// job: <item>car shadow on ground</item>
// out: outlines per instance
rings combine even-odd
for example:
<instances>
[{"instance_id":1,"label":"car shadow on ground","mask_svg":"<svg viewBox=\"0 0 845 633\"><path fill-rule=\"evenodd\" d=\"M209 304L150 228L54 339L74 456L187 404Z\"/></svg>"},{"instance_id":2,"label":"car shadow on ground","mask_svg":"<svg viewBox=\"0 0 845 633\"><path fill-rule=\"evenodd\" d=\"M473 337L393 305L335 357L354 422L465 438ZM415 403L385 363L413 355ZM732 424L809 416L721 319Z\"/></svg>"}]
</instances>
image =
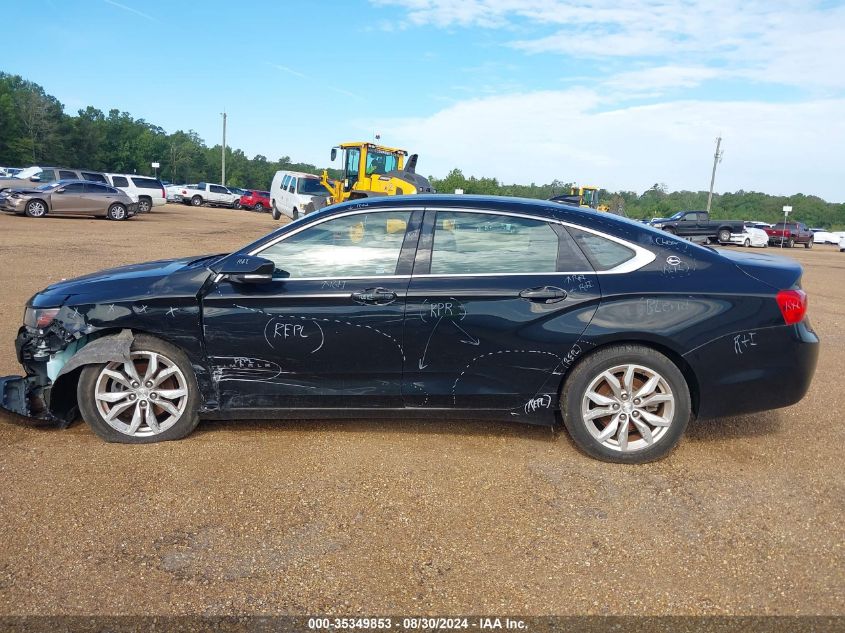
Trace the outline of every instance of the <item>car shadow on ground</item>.
<instances>
[{"instance_id":1,"label":"car shadow on ground","mask_svg":"<svg viewBox=\"0 0 845 633\"><path fill-rule=\"evenodd\" d=\"M783 417L780 411L774 410L755 414L695 421L691 422L685 433L686 440L694 442L739 438L757 437L776 434L781 431L783 424Z\"/></svg>"},{"instance_id":2,"label":"car shadow on ground","mask_svg":"<svg viewBox=\"0 0 845 633\"><path fill-rule=\"evenodd\" d=\"M226 431L237 432L245 431L278 432L321 432L389 434L484 436L510 437L537 441L556 442L562 427L554 427L473 419L401 419L401 414L394 418L380 419L351 418L347 419L239 420L202 420L193 434L200 435Z\"/></svg>"}]
</instances>

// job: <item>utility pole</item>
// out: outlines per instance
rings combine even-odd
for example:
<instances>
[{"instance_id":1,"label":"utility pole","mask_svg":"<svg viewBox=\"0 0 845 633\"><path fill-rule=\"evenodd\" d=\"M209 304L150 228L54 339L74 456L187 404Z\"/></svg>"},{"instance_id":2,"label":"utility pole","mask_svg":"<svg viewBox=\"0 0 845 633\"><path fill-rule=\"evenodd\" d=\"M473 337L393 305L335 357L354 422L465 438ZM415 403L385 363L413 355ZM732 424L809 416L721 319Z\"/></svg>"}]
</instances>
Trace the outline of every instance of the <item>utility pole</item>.
<instances>
[{"instance_id":1,"label":"utility pole","mask_svg":"<svg viewBox=\"0 0 845 633\"><path fill-rule=\"evenodd\" d=\"M226 180L226 131L227 115L225 111L222 113L223 121L223 130L222 153L222 170L221 185L225 186Z\"/></svg>"},{"instance_id":2,"label":"utility pole","mask_svg":"<svg viewBox=\"0 0 845 633\"><path fill-rule=\"evenodd\" d=\"M717 165L722 159L723 152L720 152L721 136L718 136L716 143L716 151L714 155L714 160L708 197L706 210L708 214L710 213L715 179Z\"/></svg>"}]
</instances>

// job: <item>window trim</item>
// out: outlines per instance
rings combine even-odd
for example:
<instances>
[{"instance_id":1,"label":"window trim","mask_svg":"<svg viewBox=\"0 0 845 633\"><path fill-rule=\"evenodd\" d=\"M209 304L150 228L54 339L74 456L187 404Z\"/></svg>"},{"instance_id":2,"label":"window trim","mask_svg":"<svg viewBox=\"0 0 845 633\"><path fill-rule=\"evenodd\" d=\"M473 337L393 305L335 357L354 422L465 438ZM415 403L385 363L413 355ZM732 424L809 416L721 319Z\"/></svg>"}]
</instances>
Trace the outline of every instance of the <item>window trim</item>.
<instances>
[{"instance_id":1,"label":"window trim","mask_svg":"<svg viewBox=\"0 0 845 633\"><path fill-rule=\"evenodd\" d=\"M469 213L483 213L525 218L578 229L612 241L631 249L636 253L634 257L607 271L583 270L547 272L513 273L452 273L448 274L412 273L408 275L359 276L346 277L342 276L286 278L273 279L274 282L319 281L338 279L352 280L357 279L447 278L468 277L545 276L563 276L581 274L594 274L599 275L622 274L636 271L652 262L656 259L656 254L643 247L628 241L582 225L553 218L516 212L495 210L482 208L476 209L467 208L419 206L413 206L362 208L331 215L301 226L251 250L247 254L251 256L260 256L261 252L302 231L332 219L353 215L377 212L431 211L435 215L438 210ZM424 218L421 230L422 234L417 245L416 257L419 261L421 249L427 248L429 260L433 243L433 231L425 231L427 223Z\"/></svg>"}]
</instances>

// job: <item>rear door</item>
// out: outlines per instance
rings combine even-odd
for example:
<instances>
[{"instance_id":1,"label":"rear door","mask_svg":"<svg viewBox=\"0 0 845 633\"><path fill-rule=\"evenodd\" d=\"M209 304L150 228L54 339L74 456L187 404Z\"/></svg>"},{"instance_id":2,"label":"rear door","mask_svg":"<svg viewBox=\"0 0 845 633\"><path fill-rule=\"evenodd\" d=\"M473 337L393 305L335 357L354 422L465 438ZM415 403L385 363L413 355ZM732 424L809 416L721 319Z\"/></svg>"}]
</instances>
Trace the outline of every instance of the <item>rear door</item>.
<instances>
[{"instance_id":1,"label":"rear door","mask_svg":"<svg viewBox=\"0 0 845 633\"><path fill-rule=\"evenodd\" d=\"M597 275L563 225L536 217L496 211L441 209L426 210L420 244L408 293L404 336L406 368L403 378L403 394L406 406L418 408L473 408L511 410L517 415L534 413L537 408L551 410L557 406L556 387L549 393L540 393L553 375L563 373L580 352L578 340L593 316L601 296Z\"/></svg>"}]
</instances>

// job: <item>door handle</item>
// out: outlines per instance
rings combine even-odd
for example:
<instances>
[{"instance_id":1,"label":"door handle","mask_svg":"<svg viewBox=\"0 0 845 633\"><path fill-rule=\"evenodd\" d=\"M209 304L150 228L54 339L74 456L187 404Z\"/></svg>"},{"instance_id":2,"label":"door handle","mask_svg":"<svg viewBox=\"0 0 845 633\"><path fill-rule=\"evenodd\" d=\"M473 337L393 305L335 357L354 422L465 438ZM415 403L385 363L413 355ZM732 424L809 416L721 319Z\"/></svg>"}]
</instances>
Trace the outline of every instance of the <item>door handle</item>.
<instances>
[{"instance_id":1,"label":"door handle","mask_svg":"<svg viewBox=\"0 0 845 633\"><path fill-rule=\"evenodd\" d=\"M353 292L350 297L358 303L376 305L384 305L389 304L396 300L397 296L395 292L382 288L370 288L360 292Z\"/></svg>"},{"instance_id":2,"label":"door handle","mask_svg":"<svg viewBox=\"0 0 845 633\"><path fill-rule=\"evenodd\" d=\"M531 301L550 303L554 303L562 300L567 297L567 292L560 288L549 286L544 286L537 288L532 288L523 290L518 294L522 298Z\"/></svg>"}]
</instances>

